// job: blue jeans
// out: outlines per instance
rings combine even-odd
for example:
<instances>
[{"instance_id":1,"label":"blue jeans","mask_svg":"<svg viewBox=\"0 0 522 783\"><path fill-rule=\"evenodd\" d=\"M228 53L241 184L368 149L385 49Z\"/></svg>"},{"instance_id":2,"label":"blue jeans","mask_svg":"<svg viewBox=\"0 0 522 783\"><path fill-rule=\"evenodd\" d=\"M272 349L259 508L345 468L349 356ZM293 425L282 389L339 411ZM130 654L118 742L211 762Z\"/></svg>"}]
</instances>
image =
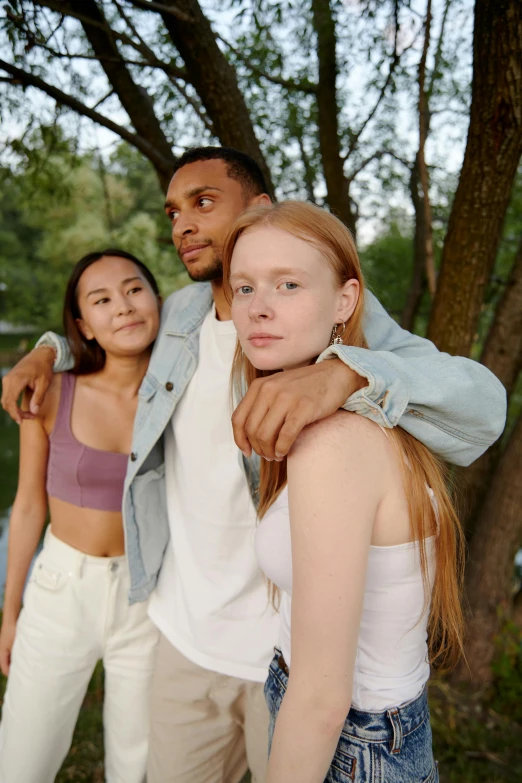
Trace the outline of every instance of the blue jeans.
<instances>
[{"instance_id":1,"label":"blue jeans","mask_svg":"<svg viewBox=\"0 0 522 783\"><path fill-rule=\"evenodd\" d=\"M324 783L439 783L437 765L433 758L432 739L426 688L418 697L406 703L382 712L365 712L352 707L345 722L334 757ZM279 662L280 652L276 650L265 686L265 695L270 713L269 746L270 751L276 718L288 684L288 677Z\"/></svg>"}]
</instances>

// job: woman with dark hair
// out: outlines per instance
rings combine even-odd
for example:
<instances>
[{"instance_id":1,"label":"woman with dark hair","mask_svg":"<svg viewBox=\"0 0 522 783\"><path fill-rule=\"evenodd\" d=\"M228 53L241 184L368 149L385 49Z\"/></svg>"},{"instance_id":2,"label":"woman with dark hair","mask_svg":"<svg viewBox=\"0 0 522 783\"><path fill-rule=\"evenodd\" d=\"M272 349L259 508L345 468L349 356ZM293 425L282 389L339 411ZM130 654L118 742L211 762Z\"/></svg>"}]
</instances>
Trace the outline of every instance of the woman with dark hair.
<instances>
[{"instance_id":1,"label":"woman with dark hair","mask_svg":"<svg viewBox=\"0 0 522 783\"><path fill-rule=\"evenodd\" d=\"M148 693L158 632L148 617L146 603L128 604L129 579L121 511L121 503L139 390L159 327L160 299L157 284L149 270L135 257L117 249L87 255L76 264L68 283L64 307L64 329L76 363L72 372L56 375L37 417L21 424L19 484L10 520L8 563L2 626L0 634L0 667L8 679L0 729L0 780L6 783L52 783L68 751L79 710L96 663L103 659L105 674L104 728L106 780L110 783L142 783L145 777L148 736ZM41 553L36 558L21 606L25 581L49 511L50 519Z\"/></svg>"}]
</instances>

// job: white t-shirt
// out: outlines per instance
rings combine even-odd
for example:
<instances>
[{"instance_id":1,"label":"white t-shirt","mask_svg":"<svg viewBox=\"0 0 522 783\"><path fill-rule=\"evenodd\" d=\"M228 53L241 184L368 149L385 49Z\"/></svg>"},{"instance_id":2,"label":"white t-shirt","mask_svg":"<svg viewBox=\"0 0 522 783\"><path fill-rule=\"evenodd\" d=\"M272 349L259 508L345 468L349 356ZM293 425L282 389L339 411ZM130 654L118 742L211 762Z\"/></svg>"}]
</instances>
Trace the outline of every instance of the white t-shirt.
<instances>
[{"instance_id":1,"label":"white t-shirt","mask_svg":"<svg viewBox=\"0 0 522 783\"><path fill-rule=\"evenodd\" d=\"M241 461L241 454L234 442L231 423L230 375L237 335L232 321L217 321L214 306L202 323L198 366L166 430L165 457L168 514L171 536L156 588L151 599L149 613L152 620L171 643L189 660L207 669L246 680L264 682L274 646L279 636L279 619L270 602L267 583L257 563L254 545L256 514Z\"/></svg>"}]
</instances>

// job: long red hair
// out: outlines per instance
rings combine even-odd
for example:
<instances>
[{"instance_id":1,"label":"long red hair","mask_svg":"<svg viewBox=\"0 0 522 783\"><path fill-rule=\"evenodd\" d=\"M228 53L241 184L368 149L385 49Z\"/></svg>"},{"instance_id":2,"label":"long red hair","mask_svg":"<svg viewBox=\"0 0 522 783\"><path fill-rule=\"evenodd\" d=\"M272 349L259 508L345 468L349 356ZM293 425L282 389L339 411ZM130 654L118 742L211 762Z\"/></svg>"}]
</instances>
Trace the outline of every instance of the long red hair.
<instances>
[{"instance_id":1,"label":"long red hair","mask_svg":"<svg viewBox=\"0 0 522 783\"><path fill-rule=\"evenodd\" d=\"M463 617L461 602L465 547L463 532L449 491L448 472L444 464L421 443L399 426L387 431L397 450L408 506L412 540L418 542L426 600L430 602L430 590L425 539L435 534L436 569L431 597L428 630L430 661L443 668L452 668L461 655L463 646ZM256 227L276 227L308 242L320 250L333 270L340 287L349 279L357 279L361 287L357 305L342 335L343 344L367 348L363 330L364 298L364 280L354 241L349 231L336 217L315 206L304 202L288 201L269 206L255 207L242 214L231 229L223 250L223 279L225 294L232 299L229 282L232 254L237 241L243 233ZM262 518L287 483L286 459L281 462L261 461L258 516ZM232 384L235 393L241 395L256 378L269 376L273 371L258 371L246 357L238 342L233 363ZM429 494L427 487L432 489L434 502ZM272 598L277 593L272 587Z\"/></svg>"}]
</instances>

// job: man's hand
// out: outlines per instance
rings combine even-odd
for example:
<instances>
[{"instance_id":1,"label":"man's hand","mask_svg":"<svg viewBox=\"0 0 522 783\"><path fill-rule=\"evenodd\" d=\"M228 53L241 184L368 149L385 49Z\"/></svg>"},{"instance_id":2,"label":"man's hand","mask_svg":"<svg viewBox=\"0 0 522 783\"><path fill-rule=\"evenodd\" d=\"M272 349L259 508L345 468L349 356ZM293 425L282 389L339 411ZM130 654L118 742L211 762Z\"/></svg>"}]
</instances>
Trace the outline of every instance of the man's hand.
<instances>
[{"instance_id":1,"label":"man's hand","mask_svg":"<svg viewBox=\"0 0 522 783\"><path fill-rule=\"evenodd\" d=\"M247 457L254 451L267 460L280 459L287 455L302 429L307 425L330 415L340 408L353 393L367 385L367 379L360 376L339 359L330 359L307 367L277 373L266 378L256 379L251 385L246 395L233 413L232 420L235 442Z\"/></svg>"},{"instance_id":2,"label":"man's hand","mask_svg":"<svg viewBox=\"0 0 522 783\"><path fill-rule=\"evenodd\" d=\"M48 346L42 346L35 349L17 363L13 369L3 378L1 404L4 409L16 423L21 424L23 419L32 419L37 415L53 376L53 366L55 358L55 352L53 348ZM21 394L27 387L33 391L28 411L23 411L18 407L17 402Z\"/></svg>"}]
</instances>

